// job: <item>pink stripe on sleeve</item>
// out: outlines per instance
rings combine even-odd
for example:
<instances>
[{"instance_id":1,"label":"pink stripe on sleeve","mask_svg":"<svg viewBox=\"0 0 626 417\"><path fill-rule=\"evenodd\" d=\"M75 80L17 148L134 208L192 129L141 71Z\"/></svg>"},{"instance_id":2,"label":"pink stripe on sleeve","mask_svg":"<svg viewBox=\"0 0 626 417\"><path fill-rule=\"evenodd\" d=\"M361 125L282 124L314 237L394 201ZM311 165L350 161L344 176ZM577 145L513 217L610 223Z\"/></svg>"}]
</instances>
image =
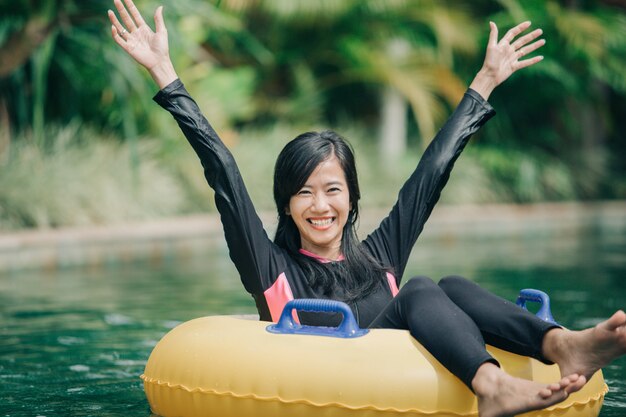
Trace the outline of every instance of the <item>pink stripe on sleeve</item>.
<instances>
[{"instance_id":1,"label":"pink stripe on sleeve","mask_svg":"<svg viewBox=\"0 0 626 417\"><path fill-rule=\"evenodd\" d=\"M393 297L395 297L398 293L399 291L396 282L395 278L391 273L387 272L386 276L387 276L388 283Z\"/></svg>"},{"instance_id":2,"label":"pink stripe on sleeve","mask_svg":"<svg viewBox=\"0 0 626 417\"><path fill-rule=\"evenodd\" d=\"M273 285L264 292L264 294L271 316L273 323L278 321L287 302L294 299L292 291L286 278L285 273L281 273ZM295 310L293 313L294 320L299 323Z\"/></svg>"}]
</instances>

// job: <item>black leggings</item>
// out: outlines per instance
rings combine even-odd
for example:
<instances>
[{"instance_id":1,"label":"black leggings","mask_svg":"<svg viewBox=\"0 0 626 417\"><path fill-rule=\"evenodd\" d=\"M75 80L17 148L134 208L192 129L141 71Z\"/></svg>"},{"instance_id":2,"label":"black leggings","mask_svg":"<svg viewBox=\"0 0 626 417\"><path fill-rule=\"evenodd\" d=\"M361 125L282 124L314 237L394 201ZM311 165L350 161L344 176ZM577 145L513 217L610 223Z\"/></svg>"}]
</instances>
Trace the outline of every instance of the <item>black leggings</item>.
<instances>
[{"instance_id":1,"label":"black leggings","mask_svg":"<svg viewBox=\"0 0 626 417\"><path fill-rule=\"evenodd\" d=\"M541 348L544 335L548 330L560 326L540 320L533 314L483 289L474 283L461 277L451 276L442 279L437 285L428 277L415 277L408 281L393 300L384 309L371 324L369 328L392 328L409 330L412 336L417 340L443 365L472 389L471 382L479 367L486 362L498 363L485 349L485 343L518 354L532 357L546 363L551 363L542 356Z\"/></svg>"}]
</instances>

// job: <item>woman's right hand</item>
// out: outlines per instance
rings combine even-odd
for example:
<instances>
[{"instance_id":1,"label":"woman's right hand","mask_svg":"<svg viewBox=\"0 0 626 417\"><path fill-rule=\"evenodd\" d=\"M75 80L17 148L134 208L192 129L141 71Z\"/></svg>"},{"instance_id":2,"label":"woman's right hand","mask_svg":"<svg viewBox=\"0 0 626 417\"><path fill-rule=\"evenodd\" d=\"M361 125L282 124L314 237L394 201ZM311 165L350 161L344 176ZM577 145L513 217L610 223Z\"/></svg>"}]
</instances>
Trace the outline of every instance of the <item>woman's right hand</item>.
<instances>
[{"instance_id":1,"label":"woman's right hand","mask_svg":"<svg viewBox=\"0 0 626 417\"><path fill-rule=\"evenodd\" d=\"M124 0L125 5L119 0L113 0L122 22L121 24L114 12L109 10L108 15L112 25L111 29L113 38L117 44L121 47L134 59L148 70L161 89L178 78L174 69L169 55L168 36L163 17L163 6L159 6L156 10L154 18L155 22L155 32L147 25L132 0Z\"/></svg>"}]
</instances>

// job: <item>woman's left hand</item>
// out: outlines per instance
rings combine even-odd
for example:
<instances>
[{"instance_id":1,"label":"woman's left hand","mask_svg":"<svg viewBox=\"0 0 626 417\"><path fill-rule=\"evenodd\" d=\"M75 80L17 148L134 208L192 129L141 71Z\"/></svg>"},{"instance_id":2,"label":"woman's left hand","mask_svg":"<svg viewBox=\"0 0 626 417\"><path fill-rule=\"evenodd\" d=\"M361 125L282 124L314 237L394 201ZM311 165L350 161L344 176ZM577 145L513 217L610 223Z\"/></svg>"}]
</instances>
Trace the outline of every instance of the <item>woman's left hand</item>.
<instances>
[{"instance_id":1,"label":"woman's left hand","mask_svg":"<svg viewBox=\"0 0 626 417\"><path fill-rule=\"evenodd\" d=\"M511 29L498 41L498 29L495 23L490 22L491 29L485 59L482 67L475 78L470 87L487 99L493 90L518 70L536 64L542 60L544 56L536 56L531 58L521 59L546 44L544 39L536 40L543 33L541 29L537 29L525 35L515 39L532 25L527 20Z\"/></svg>"}]
</instances>

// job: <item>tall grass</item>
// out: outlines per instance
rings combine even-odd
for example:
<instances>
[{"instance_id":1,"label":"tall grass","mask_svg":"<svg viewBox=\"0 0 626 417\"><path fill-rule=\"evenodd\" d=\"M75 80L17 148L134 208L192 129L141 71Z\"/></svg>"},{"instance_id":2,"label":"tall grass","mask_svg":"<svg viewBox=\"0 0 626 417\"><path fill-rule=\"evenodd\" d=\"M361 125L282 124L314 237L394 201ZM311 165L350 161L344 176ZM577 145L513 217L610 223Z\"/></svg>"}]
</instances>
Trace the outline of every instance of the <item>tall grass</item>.
<instances>
[{"instance_id":1,"label":"tall grass","mask_svg":"<svg viewBox=\"0 0 626 417\"><path fill-rule=\"evenodd\" d=\"M181 209L184 196L176 179L151 156L155 153L154 146L148 141L142 142L139 148L141 162L136 170L132 168L130 149L117 140L74 123L64 127L46 129L46 144L39 144L29 133L14 141L9 150L9 154L0 165L0 228L11 229L28 227L45 228L74 225L103 224L122 220L143 219L178 214Z\"/></svg>"}]
</instances>

